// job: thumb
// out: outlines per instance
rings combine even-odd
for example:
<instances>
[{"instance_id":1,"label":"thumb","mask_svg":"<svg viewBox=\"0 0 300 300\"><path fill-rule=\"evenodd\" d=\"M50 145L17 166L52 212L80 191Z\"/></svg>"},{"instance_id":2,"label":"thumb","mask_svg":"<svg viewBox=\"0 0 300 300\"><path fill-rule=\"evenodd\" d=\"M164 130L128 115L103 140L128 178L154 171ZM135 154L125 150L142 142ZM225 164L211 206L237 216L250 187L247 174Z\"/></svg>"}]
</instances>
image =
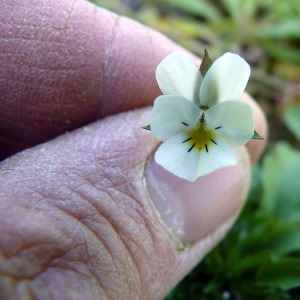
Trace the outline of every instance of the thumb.
<instances>
[{"instance_id":1,"label":"thumb","mask_svg":"<svg viewBox=\"0 0 300 300\"><path fill-rule=\"evenodd\" d=\"M238 150L239 162L237 166L221 169L192 183L176 178L156 165L150 154L158 145L151 133L142 130L141 126L149 123L150 108L145 108L109 117L51 141L20 153L0 164L0 236L5 237L0 244L2 254L0 287L5 296L30 294L42 300L50 296L54 299L70 299L74 297L90 299L162 299L180 279L224 236L244 202L249 185L249 160L244 150Z\"/></svg>"}]
</instances>

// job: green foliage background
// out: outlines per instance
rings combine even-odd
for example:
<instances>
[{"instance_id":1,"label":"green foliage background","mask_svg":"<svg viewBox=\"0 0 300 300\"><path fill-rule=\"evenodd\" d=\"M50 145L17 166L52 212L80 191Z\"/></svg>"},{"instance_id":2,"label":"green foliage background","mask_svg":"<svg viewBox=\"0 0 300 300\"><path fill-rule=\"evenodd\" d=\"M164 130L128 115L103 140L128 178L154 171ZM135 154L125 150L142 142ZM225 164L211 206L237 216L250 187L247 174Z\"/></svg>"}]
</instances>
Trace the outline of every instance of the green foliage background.
<instances>
[{"instance_id":1,"label":"green foliage background","mask_svg":"<svg viewBox=\"0 0 300 300\"><path fill-rule=\"evenodd\" d=\"M251 192L246 206L236 224L224 240L166 297L167 300L180 299L300 299L300 149L300 0L278 1L274 0L140 0L91 0L96 4L132 18L160 31L199 56L203 54L204 47L208 49L212 60L228 50L241 54L250 63L252 70L250 81L246 90L255 97L266 113L270 127L269 143L264 155L260 162L253 167L253 179Z\"/></svg>"}]
</instances>

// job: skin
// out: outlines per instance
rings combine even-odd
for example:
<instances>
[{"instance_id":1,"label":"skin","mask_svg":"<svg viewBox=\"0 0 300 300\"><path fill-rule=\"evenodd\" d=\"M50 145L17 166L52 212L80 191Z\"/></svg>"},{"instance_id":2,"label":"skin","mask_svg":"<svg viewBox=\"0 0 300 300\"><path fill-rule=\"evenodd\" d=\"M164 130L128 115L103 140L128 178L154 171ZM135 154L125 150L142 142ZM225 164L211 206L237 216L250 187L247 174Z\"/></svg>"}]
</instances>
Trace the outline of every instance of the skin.
<instances>
[{"instance_id":1,"label":"skin","mask_svg":"<svg viewBox=\"0 0 300 300\"><path fill-rule=\"evenodd\" d=\"M178 235L165 217L150 186L154 187L151 176L162 172L151 169L151 156L159 143L150 133L139 128L149 123L152 102L160 93L154 76L156 67L163 58L174 50L184 50L161 34L131 20L114 14L84 1L20 1L14 0L0 4L0 153L3 160L0 164L0 299L161 299L177 284L226 233L243 205L249 188L250 172L249 156L252 163L260 157L265 141L250 141L245 149L237 150L239 176L233 181L229 175L227 195L218 192L214 187L200 203L207 203L207 214L190 215L191 211L186 210L185 219L201 220L202 224L188 222L185 236ZM256 129L262 136L267 137L267 126L261 108L245 93L241 98L252 106L256 120ZM206 190L221 175L228 174L226 170L212 175L205 183Z\"/></svg>"}]
</instances>

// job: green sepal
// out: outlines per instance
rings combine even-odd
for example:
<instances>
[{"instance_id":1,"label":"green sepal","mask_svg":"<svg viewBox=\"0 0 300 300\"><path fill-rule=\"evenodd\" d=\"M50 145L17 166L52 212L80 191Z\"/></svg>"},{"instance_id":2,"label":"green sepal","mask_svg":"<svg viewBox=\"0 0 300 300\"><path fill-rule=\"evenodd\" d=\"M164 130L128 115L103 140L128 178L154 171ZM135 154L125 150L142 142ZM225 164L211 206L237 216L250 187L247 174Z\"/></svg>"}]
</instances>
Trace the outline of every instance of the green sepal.
<instances>
[{"instance_id":1,"label":"green sepal","mask_svg":"<svg viewBox=\"0 0 300 300\"><path fill-rule=\"evenodd\" d=\"M200 71L202 76L205 77L206 74L210 67L211 67L212 63L211 59L210 58L206 49L204 51L204 56L201 64L199 69Z\"/></svg>"},{"instance_id":2,"label":"green sepal","mask_svg":"<svg viewBox=\"0 0 300 300\"><path fill-rule=\"evenodd\" d=\"M146 125L148 126L144 126L141 128L147 130L151 131L151 129L150 125Z\"/></svg>"},{"instance_id":3,"label":"green sepal","mask_svg":"<svg viewBox=\"0 0 300 300\"><path fill-rule=\"evenodd\" d=\"M263 140L265 139L261 136L254 130L254 135L253 133L252 139L259 140Z\"/></svg>"}]
</instances>

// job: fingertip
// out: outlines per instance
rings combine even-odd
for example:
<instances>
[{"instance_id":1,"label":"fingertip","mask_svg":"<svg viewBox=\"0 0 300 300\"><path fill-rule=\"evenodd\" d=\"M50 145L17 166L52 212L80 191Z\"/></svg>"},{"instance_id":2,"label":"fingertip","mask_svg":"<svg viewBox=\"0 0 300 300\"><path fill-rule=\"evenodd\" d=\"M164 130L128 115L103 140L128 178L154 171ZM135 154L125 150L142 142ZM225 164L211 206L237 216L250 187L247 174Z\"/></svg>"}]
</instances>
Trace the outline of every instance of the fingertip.
<instances>
[{"instance_id":1,"label":"fingertip","mask_svg":"<svg viewBox=\"0 0 300 300\"><path fill-rule=\"evenodd\" d=\"M250 140L246 146L247 150L248 150L251 162L254 163L259 159L266 145L268 138L268 126L266 117L263 111L259 105L249 94L245 93L241 96L241 101L248 103L251 107L253 111L255 119L255 129L258 133L258 134L264 138L263 140L253 140L255 139Z\"/></svg>"}]
</instances>

